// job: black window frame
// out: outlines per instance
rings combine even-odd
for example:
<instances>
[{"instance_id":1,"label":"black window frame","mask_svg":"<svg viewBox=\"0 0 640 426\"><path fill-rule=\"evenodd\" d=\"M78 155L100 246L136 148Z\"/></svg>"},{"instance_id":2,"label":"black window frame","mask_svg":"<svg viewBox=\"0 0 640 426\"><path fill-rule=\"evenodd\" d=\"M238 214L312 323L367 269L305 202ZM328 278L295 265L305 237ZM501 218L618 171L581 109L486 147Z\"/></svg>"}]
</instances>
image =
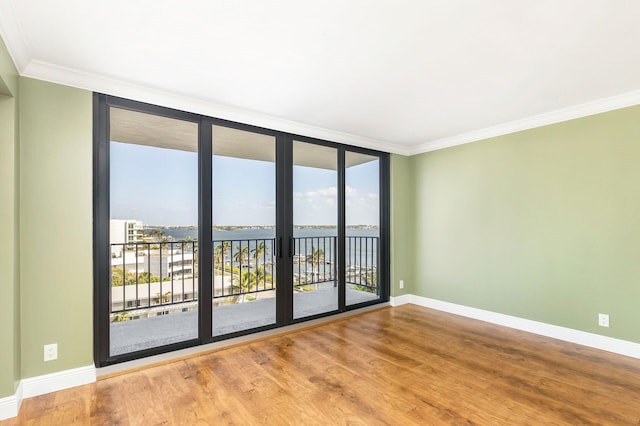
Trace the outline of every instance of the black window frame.
<instances>
[{"instance_id":1,"label":"black window frame","mask_svg":"<svg viewBox=\"0 0 640 426\"><path fill-rule=\"evenodd\" d=\"M333 315L369 306L388 302L390 295L390 153L265 128L94 92L93 99L93 220L94 330L94 360L96 368L206 344ZM109 244L110 192L109 112L112 107L197 123L199 127L198 136L198 241L212 241L212 126L216 125L273 136L276 142L276 238L279 248L278 259L290 257L293 234L293 142L298 141L336 148L338 153L338 251L341 255L337 273L340 285L338 310L293 320L293 292L289 291L293 280L291 268L281 267L276 268L276 282L286 283L276 287L276 320L274 324L212 337L212 304L203 302L212 300L212 245L199 243L198 318L198 338L172 344L114 356L109 356L109 299L110 249ZM353 152L379 157L379 221L380 248L378 270L379 299L346 306L345 295L345 152Z\"/></svg>"}]
</instances>

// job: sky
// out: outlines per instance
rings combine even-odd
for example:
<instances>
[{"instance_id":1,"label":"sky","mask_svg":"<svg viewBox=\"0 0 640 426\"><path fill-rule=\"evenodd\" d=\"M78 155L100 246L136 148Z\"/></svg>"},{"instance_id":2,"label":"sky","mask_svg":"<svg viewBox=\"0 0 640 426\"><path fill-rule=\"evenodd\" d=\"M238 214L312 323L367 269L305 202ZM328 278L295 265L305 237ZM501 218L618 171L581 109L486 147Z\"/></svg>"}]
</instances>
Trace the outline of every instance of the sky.
<instances>
[{"instance_id":1,"label":"sky","mask_svg":"<svg viewBox=\"0 0 640 426\"><path fill-rule=\"evenodd\" d=\"M197 153L115 142L111 142L110 174L111 178L111 218L140 220L147 225L165 225L182 226L197 225ZM213 156L213 225L275 225L275 164L270 162ZM337 171L306 167L294 166L294 225L337 225ZM378 225L378 162L374 161L349 168L346 173L347 225Z\"/></svg>"}]
</instances>

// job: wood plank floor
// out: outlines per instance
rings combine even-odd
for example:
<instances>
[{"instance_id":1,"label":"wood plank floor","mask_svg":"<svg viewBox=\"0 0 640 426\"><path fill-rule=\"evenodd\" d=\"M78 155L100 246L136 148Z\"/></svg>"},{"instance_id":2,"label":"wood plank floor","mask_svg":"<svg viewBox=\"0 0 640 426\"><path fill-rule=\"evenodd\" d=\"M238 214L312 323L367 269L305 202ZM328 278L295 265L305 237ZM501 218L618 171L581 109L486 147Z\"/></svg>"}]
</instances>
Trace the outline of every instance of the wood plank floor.
<instances>
[{"instance_id":1,"label":"wood plank floor","mask_svg":"<svg viewBox=\"0 0 640 426\"><path fill-rule=\"evenodd\" d=\"M100 380L96 383L25 400L19 417L4 423L60 425L81 424L110 425L203 424L303 424L307 425L364 424L432 425L436 424L537 425L568 424L640 425L640 360L629 358L431 310L413 305L405 305L394 308L385 308L321 326Z\"/></svg>"}]
</instances>

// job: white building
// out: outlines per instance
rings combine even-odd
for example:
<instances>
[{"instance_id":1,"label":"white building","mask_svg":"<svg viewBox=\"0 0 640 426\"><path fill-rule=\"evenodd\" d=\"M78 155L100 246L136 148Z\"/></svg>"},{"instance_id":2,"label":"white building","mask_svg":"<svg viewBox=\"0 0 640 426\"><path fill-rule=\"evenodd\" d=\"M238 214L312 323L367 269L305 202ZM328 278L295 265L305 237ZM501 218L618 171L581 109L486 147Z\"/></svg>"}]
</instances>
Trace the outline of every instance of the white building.
<instances>
[{"instance_id":1,"label":"white building","mask_svg":"<svg viewBox=\"0 0 640 426\"><path fill-rule=\"evenodd\" d=\"M143 225L142 221L132 220L110 219L110 240L112 255L118 257L122 255L123 246L119 246L118 244L125 244L141 242L144 233L143 229Z\"/></svg>"},{"instance_id":2,"label":"white building","mask_svg":"<svg viewBox=\"0 0 640 426\"><path fill-rule=\"evenodd\" d=\"M135 273L136 271L139 273L146 272L145 266L147 266L147 262L145 262L146 257L140 254L139 253L137 257L135 252L124 252L124 254L121 250L118 254L112 253L111 264L111 268L123 269L130 273Z\"/></svg>"},{"instance_id":3,"label":"white building","mask_svg":"<svg viewBox=\"0 0 640 426\"><path fill-rule=\"evenodd\" d=\"M194 256L193 252L183 252L179 250L163 250L162 255L158 255L157 251L153 251L147 260L150 265L150 271L153 276L166 278L167 277L191 277L194 273Z\"/></svg>"},{"instance_id":4,"label":"white building","mask_svg":"<svg viewBox=\"0 0 640 426\"><path fill-rule=\"evenodd\" d=\"M166 250L160 255L157 250L145 251L140 249L137 256L135 252L129 251L120 252L112 254L111 263L111 267L131 273L136 273L150 272L154 277L163 278L173 278L190 277L194 275L194 253L190 252L183 252L179 250Z\"/></svg>"},{"instance_id":5,"label":"white building","mask_svg":"<svg viewBox=\"0 0 640 426\"><path fill-rule=\"evenodd\" d=\"M197 298L197 293L198 283L196 278L189 278L184 281L180 280L148 283L142 283L137 285L130 285L114 287L111 288L111 309L113 313L124 309L141 308L129 313L132 318L138 317L143 318L160 314L170 311L180 311L189 310L197 308L197 300L187 304L181 303L173 307L167 304L179 302L190 301Z\"/></svg>"}]
</instances>

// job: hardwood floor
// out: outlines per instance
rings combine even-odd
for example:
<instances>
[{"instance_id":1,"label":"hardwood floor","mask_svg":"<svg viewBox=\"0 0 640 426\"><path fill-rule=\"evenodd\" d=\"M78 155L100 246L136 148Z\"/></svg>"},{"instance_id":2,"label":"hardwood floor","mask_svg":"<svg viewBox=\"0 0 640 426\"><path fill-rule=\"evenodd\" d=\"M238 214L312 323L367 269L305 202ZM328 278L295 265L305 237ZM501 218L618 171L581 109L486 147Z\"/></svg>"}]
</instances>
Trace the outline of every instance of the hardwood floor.
<instances>
[{"instance_id":1,"label":"hardwood floor","mask_svg":"<svg viewBox=\"0 0 640 426\"><path fill-rule=\"evenodd\" d=\"M411 305L394 308L385 308L347 319L301 331L100 380L96 383L25 400L19 417L5 423L58 425L81 424L111 425L200 424L319 424L397 424L401 425L466 424L498 425L543 424L577 424L640 425L640 360L629 358Z\"/></svg>"}]
</instances>

